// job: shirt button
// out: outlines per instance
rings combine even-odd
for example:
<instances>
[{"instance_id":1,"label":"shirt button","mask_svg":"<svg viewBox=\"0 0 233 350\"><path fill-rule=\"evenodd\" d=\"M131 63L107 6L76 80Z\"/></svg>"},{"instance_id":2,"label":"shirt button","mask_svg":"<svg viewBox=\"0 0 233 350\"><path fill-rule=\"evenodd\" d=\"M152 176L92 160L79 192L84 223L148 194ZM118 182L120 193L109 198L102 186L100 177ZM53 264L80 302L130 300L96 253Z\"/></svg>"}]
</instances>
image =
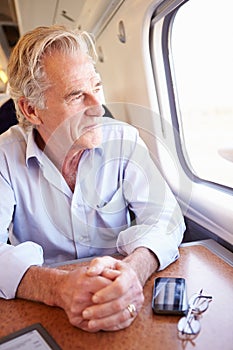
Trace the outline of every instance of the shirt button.
<instances>
[{"instance_id":1,"label":"shirt button","mask_svg":"<svg viewBox=\"0 0 233 350\"><path fill-rule=\"evenodd\" d=\"M80 239L81 242L86 242L87 241L87 237L83 236L81 236Z\"/></svg>"}]
</instances>

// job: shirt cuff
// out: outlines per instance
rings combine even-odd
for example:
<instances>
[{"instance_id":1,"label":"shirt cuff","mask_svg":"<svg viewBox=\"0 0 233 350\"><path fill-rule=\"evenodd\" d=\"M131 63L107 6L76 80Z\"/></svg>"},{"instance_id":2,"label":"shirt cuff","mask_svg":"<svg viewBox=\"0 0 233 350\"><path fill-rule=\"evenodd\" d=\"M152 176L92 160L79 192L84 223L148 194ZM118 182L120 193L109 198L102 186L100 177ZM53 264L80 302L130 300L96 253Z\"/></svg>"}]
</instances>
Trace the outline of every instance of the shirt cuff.
<instances>
[{"instance_id":1,"label":"shirt cuff","mask_svg":"<svg viewBox=\"0 0 233 350\"><path fill-rule=\"evenodd\" d=\"M181 224L177 229L176 232L170 235L168 234L162 234L158 232L151 230L146 234L136 235L136 237L132 235L122 235L118 246L118 250L120 254L127 255L131 254L134 250L140 247L144 247L149 249L155 254L159 261L159 271L164 269L179 258L179 252L178 247L182 240L184 229L184 225Z\"/></svg>"},{"instance_id":2,"label":"shirt cuff","mask_svg":"<svg viewBox=\"0 0 233 350\"><path fill-rule=\"evenodd\" d=\"M17 246L13 246L6 244L0 245L0 267L1 265L0 273L0 298L9 299L15 298L16 291L21 280L28 268L33 265L37 265L41 266L44 262L43 257L43 252L42 247L35 243L31 242L25 242Z\"/></svg>"}]
</instances>

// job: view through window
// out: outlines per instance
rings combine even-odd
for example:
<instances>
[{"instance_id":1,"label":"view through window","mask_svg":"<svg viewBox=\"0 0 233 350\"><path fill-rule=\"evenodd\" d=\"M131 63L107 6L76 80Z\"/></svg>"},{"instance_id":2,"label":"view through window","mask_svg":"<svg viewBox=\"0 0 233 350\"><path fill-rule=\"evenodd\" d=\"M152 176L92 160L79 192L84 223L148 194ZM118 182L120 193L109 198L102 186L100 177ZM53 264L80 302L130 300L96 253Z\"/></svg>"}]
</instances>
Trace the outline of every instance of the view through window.
<instances>
[{"instance_id":1,"label":"view through window","mask_svg":"<svg viewBox=\"0 0 233 350\"><path fill-rule=\"evenodd\" d=\"M172 63L179 106L179 122L182 127L183 149L186 159L192 170L199 178L233 188L233 41L232 0L222 0L218 2L211 0L188 0L177 12L173 22L171 39Z\"/></svg>"}]
</instances>

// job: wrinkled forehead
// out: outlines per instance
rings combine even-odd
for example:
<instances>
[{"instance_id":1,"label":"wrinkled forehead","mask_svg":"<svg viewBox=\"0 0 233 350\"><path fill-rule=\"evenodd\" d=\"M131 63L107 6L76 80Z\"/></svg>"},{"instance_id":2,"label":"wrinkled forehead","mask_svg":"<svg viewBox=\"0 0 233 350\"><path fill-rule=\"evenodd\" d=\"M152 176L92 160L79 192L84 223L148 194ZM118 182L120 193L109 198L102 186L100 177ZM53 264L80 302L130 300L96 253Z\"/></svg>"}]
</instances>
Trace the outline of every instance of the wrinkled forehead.
<instances>
[{"instance_id":1,"label":"wrinkled forehead","mask_svg":"<svg viewBox=\"0 0 233 350\"><path fill-rule=\"evenodd\" d=\"M43 61L45 73L51 84L58 83L65 80L80 82L85 80L91 81L99 79L99 75L96 71L96 68L90 56L79 51L72 53L65 53L55 52L51 55L44 57Z\"/></svg>"},{"instance_id":2,"label":"wrinkled forehead","mask_svg":"<svg viewBox=\"0 0 233 350\"><path fill-rule=\"evenodd\" d=\"M90 72L90 73L78 78L73 80L75 83L76 87L81 89L92 87L96 85L101 82L100 74L95 71L94 72Z\"/></svg>"}]
</instances>

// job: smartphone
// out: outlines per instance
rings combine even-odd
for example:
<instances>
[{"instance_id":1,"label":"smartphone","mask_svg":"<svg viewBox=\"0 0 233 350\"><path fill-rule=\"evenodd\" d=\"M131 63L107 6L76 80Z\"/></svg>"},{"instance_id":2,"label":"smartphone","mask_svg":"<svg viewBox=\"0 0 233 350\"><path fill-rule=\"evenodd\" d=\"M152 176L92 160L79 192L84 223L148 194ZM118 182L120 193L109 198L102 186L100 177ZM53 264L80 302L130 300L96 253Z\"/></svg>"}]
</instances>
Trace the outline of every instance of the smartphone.
<instances>
[{"instance_id":1,"label":"smartphone","mask_svg":"<svg viewBox=\"0 0 233 350\"><path fill-rule=\"evenodd\" d=\"M188 307L185 278L157 277L159 278L155 278L154 283L152 299L152 308L155 314L165 314L178 315L182 315L186 314Z\"/></svg>"}]
</instances>

